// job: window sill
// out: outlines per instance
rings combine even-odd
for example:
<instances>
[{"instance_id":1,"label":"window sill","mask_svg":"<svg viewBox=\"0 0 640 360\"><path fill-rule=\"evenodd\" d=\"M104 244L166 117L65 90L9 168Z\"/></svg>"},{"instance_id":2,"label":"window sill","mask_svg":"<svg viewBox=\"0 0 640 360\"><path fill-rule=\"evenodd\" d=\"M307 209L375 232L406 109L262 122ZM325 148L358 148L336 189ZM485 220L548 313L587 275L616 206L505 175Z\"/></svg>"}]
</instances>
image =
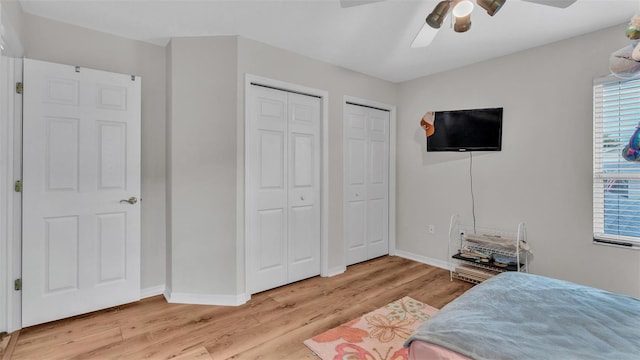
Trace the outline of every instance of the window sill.
<instances>
[{"instance_id":1,"label":"window sill","mask_svg":"<svg viewBox=\"0 0 640 360\"><path fill-rule=\"evenodd\" d=\"M617 240L597 239L593 239L593 244L598 245L612 247L620 248L630 250L640 250L640 244L636 243Z\"/></svg>"}]
</instances>

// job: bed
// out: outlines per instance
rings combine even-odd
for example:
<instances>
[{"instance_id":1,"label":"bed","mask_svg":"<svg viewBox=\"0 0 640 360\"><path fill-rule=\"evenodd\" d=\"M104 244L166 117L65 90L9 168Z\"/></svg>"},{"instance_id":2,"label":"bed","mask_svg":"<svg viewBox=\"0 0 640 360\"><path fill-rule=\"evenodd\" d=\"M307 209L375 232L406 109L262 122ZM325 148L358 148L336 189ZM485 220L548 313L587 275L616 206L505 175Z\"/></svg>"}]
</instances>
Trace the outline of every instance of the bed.
<instances>
[{"instance_id":1,"label":"bed","mask_svg":"<svg viewBox=\"0 0 640 360\"><path fill-rule=\"evenodd\" d=\"M436 359L440 360L483 359L491 360L508 359L593 359L640 360L640 299L609 292L568 282L525 273L510 272L498 275L476 286L446 306L417 329L405 343L412 360Z\"/></svg>"}]
</instances>

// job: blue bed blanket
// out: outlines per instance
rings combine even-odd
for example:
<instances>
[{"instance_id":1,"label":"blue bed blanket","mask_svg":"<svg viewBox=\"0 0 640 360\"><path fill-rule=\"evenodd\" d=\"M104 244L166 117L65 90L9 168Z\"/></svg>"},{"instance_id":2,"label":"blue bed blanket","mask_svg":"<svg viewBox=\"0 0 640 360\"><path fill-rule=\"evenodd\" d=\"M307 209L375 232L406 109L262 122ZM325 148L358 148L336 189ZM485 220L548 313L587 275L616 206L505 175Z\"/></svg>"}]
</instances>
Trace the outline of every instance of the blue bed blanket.
<instances>
[{"instance_id":1,"label":"blue bed blanket","mask_svg":"<svg viewBox=\"0 0 640 360\"><path fill-rule=\"evenodd\" d=\"M425 323L405 342L405 346L416 340L432 343L449 349L474 359L498 360L503 359L563 359L593 359L640 360L640 299L540 276L516 272L501 274L478 285L447 305Z\"/></svg>"}]
</instances>

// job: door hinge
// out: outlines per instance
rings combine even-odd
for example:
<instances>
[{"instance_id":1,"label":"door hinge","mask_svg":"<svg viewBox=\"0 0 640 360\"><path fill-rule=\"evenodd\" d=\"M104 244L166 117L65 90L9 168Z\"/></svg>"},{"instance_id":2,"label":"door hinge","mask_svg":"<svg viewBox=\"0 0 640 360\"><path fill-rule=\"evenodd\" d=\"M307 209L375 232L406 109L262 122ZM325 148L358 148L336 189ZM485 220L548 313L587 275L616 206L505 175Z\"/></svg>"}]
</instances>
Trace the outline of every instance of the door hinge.
<instances>
[{"instance_id":1,"label":"door hinge","mask_svg":"<svg viewBox=\"0 0 640 360\"><path fill-rule=\"evenodd\" d=\"M14 186L14 190L19 193L22 192L23 187L22 184L21 180L16 180Z\"/></svg>"},{"instance_id":2,"label":"door hinge","mask_svg":"<svg viewBox=\"0 0 640 360\"><path fill-rule=\"evenodd\" d=\"M21 82L17 82L16 85L16 93L18 94L22 94L23 92L23 83Z\"/></svg>"},{"instance_id":3,"label":"door hinge","mask_svg":"<svg viewBox=\"0 0 640 360\"><path fill-rule=\"evenodd\" d=\"M22 280L23 279L19 278L14 281L14 288L17 292L18 291L22 290Z\"/></svg>"}]
</instances>

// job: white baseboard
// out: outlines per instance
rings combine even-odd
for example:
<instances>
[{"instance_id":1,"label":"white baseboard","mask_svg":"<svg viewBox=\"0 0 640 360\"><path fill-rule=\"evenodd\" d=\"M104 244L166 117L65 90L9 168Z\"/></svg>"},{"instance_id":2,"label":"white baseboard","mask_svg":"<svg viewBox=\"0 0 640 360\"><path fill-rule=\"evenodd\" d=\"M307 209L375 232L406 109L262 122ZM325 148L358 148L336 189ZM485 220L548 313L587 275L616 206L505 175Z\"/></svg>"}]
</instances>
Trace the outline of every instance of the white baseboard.
<instances>
[{"instance_id":1,"label":"white baseboard","mask_svg":"<svg viewBox=\"0 0 640 360\"><path fill-rule=\"evenodd\" d=\"M438 259L431 258L416 254L399 250L396 250L396 256L404 258L422 263L433 266L441 268L446 270L450 270L449 264L447 261L443 261Z\"/></svg>"},{"instance_id":2,"label":"white baseboard","mask_svg":"<svg viewBox=\"0 0 640 360\"><path fill-rule=\"evenodd\" d=\"M325 277L332 277L343 273L346 271L346 267L342 266L340 266L328 270L326 274L321 276Z\"/></svg>"},{"instance_id":3,"label":"white baseboard","mask_svg":"<svg viewBox=\"0 0 640 360\"><path fill-rule=\"evenodd\" d=\"M250 296L246 294L230 295L198 294L190 293L179 293L168 290L163 293L168 303L173 303L207 305L232 306L238 306L247 302L250 298Z\"/></svg>"},{"instance_id":4,"label":"white baseboard","mask_svg":"<svg viewBox=\"0 0 640 360\"><path fill-rule=\"evenodd\" d=\"M142 289L141 290L140 295L141 299L142 299L159 295L163 295L165 291L165 285L163 284L164 285L159 285Z\"/></svg>"}]
</instances>

